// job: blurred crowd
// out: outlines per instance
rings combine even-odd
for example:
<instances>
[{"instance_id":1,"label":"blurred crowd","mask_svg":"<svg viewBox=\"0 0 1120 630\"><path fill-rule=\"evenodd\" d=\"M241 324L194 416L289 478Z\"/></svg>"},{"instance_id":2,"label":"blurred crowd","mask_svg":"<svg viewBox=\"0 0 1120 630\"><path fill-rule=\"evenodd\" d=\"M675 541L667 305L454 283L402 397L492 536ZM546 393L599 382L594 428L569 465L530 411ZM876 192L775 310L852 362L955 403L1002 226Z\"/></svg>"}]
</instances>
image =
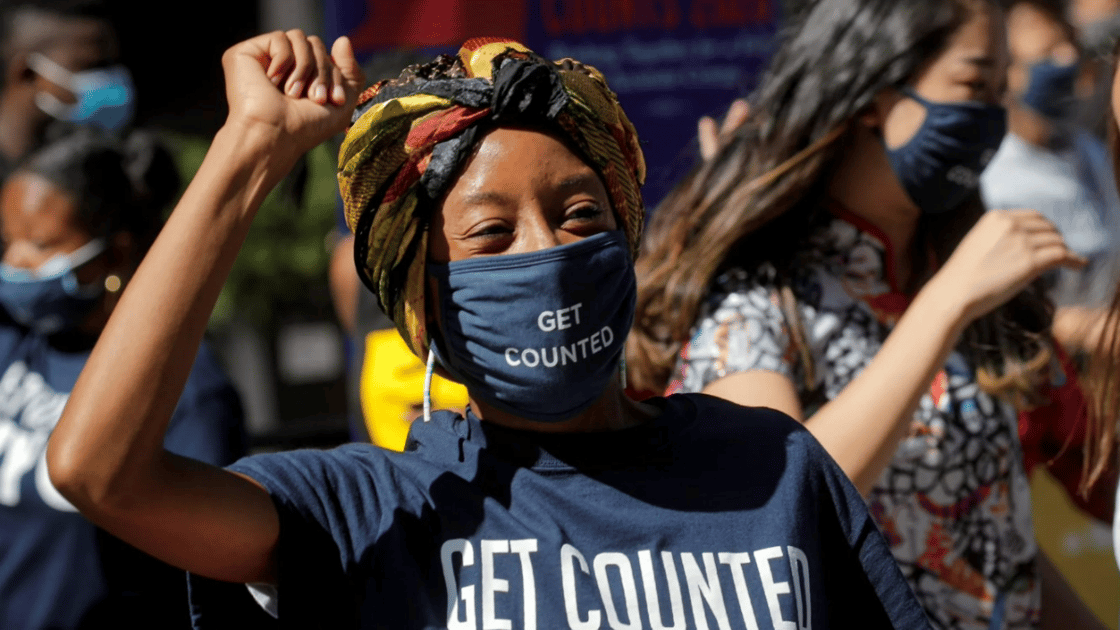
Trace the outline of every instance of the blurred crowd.
<instances>
[{"instance_id":1,"label":"blurred crowd","mask_svg":"<svg viewBox=\"0 0 1120 630\"><path fill-rule=\"evenodd\" d=\"M242 399L212 346L179 341L204 325L177 301L133 296L125 315L113 315L135 276L152 287L190 284L167 272L192 251L203 270L231 261L244 234L217 222L212 240L161 230L169 211L209 204L206 191L185 194L173 141L134 124L138 86L123 63L111 4L93 0L4 0L0 12L0 629L250 627L286 622L276 586L296 616L343 571L353 612L323 614L324 623L375 628L371 618L476 628L467 570L474 562L469 533L436 548L431 523L410 512L415 462L447 409L457 413L422 510L475 518L473 505L505 504L514 523L499 552L481 542L479 563L513 553L528 567L531 535L592 543L574 534L599 514L565 511L540 517L515 510L528 484L513 474L539 446L556 468L592 453L576 474L624 491L646 521L655 506L696 518L662 526L720 531L720 501L767 472L770 460L710 453L637 464L627 445L599 435L620 428L599 417L646 418L701 393L746 407L772 409L801 422L827 455L786 454L826 480L773 490L775 497L814 497L827 515L800 535L830 541L832 522L869 515L873 538L824 561L787 544L789 582L774 582L763 550L764 526L746 532L763 582L737 590L745 627L810 627L809 573L836 570L818 627L1053 628L1117 627L1094 616L1035 542L1030 490L1031 471L1046 468L1087 516L1111 527L1120 566L1118 419L1120 410L1120 98L1114 94L1120 45L1120 0L804 0L791 4L769 68L752 96L729 104L725 118L681 121L697 127L695 166L662 201L644 210L638 189L646 172L638 139L600 74L575 61L511 71L489 41L432 63L415 51L387 53L365 65L368 90L359 99L336 46L333 59L318 40L288 33L296 63L282 64L276 43L257 56L285 101L357 109L341 146L338 227L329 240L329 291L346 344L347 416L352 455L372 467L347 479L348 460L249 459L229 477L207 477L251 454ZM688 628L672 557L664 548L673 603L639 600L626 555L602 551L590 565L573 545L564 545L565 589L595 573L603 611L565 608L569 627L643 627L640 615L662 628L661 607ZM579 198L539 236L513 219L459 220L537 193L567 167L574 175L540 198ZM717 577L707 581L690 552L681 554L695 626L730 628ZM221 539L265 530L307 543L302 552L273 542L270 565L220 563ZM441 475L499 445L512 449L481 486L439 488ZM725 418L756 422L760 452L792 450L793 437L719 402L692 402L719 427ZM440 575L423 561L394 587L369 566L403 561L373 543L435 557ZM172 454L163 487L128 481L129 468L156 461L144 445ZM485 627L512 627L494 615L494 593L510 590L486 565L479 580ZM585 486L541 486L542 505L607 501ZM784 513L778 500L741 510L784 530L820 517ZM369 603L424 581L405 612L369 612ZM492 260L554 248L594 260L527 258L512 272ZM526 436L553 431L592 432L610 448ZM104 454L96 472L117 494L90 492L80 463ZM611 602L608 566L618 571L628 607L622 618ZM249 505L236 483L272 494L277 512ZM661 425L650 443L677 440L719 450L721 441L682 437ZM229 85L231 119L261 98ZM301 120L275 132L295 147L313 125ZM204 287L182 300L209 314L217 294ZM500 132L546 128L552 148ZM654 567L639 531L634 542L644 581ZM216 582L249 583L235 609ZM376 532L365 521L391 520L394 509L415 518ZM883 609L860 620L844 619L866 599ZM517 310L535 313L529 333L508 322ZM507 427L476 446L473 426ZM720 565L746 566L752 555L720 553ZM309 573L301 581L281 579L285 562ZM511 626L536 614L528 593ZM149 424L113 424L140 409ZM140 489L179 500L144 503ZM64 434L51 441L73 391ZM623 550L627 536L594 531ZM208 478L223 501L203 502ZM552 280L589 277L582 290ZM210 597L232 612L203 612ZM647 482L613 475L641 468ZM198 537L179 536L168 513ZM653 484L688 486L654 496ZM718 428L738 447L738 429ZM602 328L587 336L581 316ZM343 507L316 511L337 495ZM149 248L163 255L144 270Z\"/></svg>"}]
</instances>

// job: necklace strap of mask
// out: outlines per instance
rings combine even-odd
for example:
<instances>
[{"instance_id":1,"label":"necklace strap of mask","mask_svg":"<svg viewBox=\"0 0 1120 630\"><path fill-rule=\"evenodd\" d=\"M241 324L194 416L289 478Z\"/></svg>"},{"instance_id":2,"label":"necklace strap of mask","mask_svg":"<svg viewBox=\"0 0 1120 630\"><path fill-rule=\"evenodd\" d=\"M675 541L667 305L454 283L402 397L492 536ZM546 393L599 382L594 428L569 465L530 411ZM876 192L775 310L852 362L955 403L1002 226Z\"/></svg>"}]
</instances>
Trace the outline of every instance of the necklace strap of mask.
<instances>
[{"instance_id":1,"label":"necklace strap of mask","mask_svg":"<svg viewBox=\"0 0 1120 630\"><path fill-rule=\"evenodd\" d=\"M435 362L435 353L430 351L428 354L424 381L423 402L423 421L428 423L431 419L431 388Z\"/></svg>"}]
</instances>

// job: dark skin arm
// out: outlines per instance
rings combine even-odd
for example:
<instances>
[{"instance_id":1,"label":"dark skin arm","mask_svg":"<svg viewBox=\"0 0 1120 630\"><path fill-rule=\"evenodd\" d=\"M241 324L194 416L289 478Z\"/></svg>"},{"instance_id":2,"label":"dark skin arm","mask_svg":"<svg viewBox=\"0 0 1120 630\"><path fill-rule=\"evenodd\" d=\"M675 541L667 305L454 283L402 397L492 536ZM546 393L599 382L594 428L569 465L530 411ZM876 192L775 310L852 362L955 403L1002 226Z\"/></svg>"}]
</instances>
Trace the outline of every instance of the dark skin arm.
<instances>
[{"instance_id":1,"label":"dark skin arm","mask_svg":"<svg viewBox=\"0 0 1120 630\"><path fill-rule=\"evenodd\" d=\"M210 313L255 214L266 194L290 169L299 156L346 126L363 80L348 40L338 40L329 54L321 41L290 30L262 35L232 47L223 57L230 113L198 173L116 307L78 381L50 441L47 455L51 481L92 522L153 556L194 573L226 581L276 583L275 550L279 534L278 516L267 492L250 478L166 452L161 445L173 410L186 381Z\"/></svg>"}]
</instances>

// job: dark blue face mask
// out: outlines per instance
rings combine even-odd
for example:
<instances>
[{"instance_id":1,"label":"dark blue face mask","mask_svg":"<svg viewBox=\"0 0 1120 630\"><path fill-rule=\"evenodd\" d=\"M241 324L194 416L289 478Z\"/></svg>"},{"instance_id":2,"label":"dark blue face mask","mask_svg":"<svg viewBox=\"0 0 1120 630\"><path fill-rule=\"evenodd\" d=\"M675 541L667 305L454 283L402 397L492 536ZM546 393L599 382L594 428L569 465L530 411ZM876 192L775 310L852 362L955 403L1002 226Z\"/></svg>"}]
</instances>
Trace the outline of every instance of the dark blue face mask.
<instances>
[{"instance_id":1,"label":"dark blue face mask","mask_svg":"<svg viewBox=\"0 0 1120 630\"><path fill-rule=\"evenodd\" d=\"M1078 72L1078 64L1057 65L1050 58L1031 65L1029 71L1027 87L1020 100L1026 106L1050 120L1060 120L1066 117L1074 103L1074 86Z\"/></svg>"},{"instance_id":2,"label":"dark blue face mask","mask_svg":"<svg viewBox=\"0 0 1120 630\"><path fill-rule=\"evenodd\" d=\"M523 418L544 422L557 422L573 418L599 398L616 373L626 337L633 322L636 303L636 282L628 242L620 230L591 236L575 243L530 253L478 258L442 264L428 264L429 272L438 281L442 343L432 343L431 352L452 376L466 385L470 393L494 407Z\"/></svg>"},{"instance_id":3,"label":"dark blue face mask","mask_svg":"<svg viewBox=\"0 0 1120 630\"><path fill-rule=\"evenodd\" d=\"M75 270L103 252L106 246L103 239L96 239L69 254L52 257L36 270L29 270L0 263L0 304L16 322L42 334L52 334L73 328L81 324L98 302L104 290L103 282L83 286L78 283Z\"/></svg>"},{"instance_id":4,"label":"dark blue face mask","mask_svg":"<svg viewBox=\"0 0 1120 630\"><path fill-rule=\"evenodd\" d=\"M954 209L979 187L980 174L996 152L1007 130L1007 110L1002 106L971 102L938 103L929 101L907 88L901 92L926 107L926 117L916 134L905 144L896 148L885 147L890 164L907 194L923 213L934 214Z\"/></svg>"}]
</instances>

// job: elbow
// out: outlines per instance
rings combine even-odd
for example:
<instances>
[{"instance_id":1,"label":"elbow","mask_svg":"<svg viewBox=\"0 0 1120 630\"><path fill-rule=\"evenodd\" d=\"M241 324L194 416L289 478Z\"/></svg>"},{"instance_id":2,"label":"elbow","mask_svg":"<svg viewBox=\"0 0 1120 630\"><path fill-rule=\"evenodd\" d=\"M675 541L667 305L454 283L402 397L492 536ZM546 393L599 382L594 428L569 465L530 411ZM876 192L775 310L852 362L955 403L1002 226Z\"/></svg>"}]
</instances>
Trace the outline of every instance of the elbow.
<instances>
[{"instance_id":1,"label":"elbow","mask_svg":"<svg viewBox=\"0 0 1120 630\"><path fill-rule=\"evenodd\" d=\"M51 436L48 443L46 453L46 463L49 480L55 489L65 498L80 509L82 504L89 504L82 498L89 495L89 489L88 478L83 474L86 470L82 463L78 450L73 442L56 430Z\"/></svg>"},{"instance_id":2,"label":"elbow","mask_svg":"<svg viewBox=\"0 0 1120 630\"><path fill-rule=\"evenodd\" d=\"M115 488L114 477L105 467L107 457L97 457L88 444L84 444L80 437L70 435L64 430L55 429L49 440L46 451L46 465L49 480L58 493L87 516L91 513L110 508L115 496L122 496L121 489Z\"/></svg>"}]
</instances>

